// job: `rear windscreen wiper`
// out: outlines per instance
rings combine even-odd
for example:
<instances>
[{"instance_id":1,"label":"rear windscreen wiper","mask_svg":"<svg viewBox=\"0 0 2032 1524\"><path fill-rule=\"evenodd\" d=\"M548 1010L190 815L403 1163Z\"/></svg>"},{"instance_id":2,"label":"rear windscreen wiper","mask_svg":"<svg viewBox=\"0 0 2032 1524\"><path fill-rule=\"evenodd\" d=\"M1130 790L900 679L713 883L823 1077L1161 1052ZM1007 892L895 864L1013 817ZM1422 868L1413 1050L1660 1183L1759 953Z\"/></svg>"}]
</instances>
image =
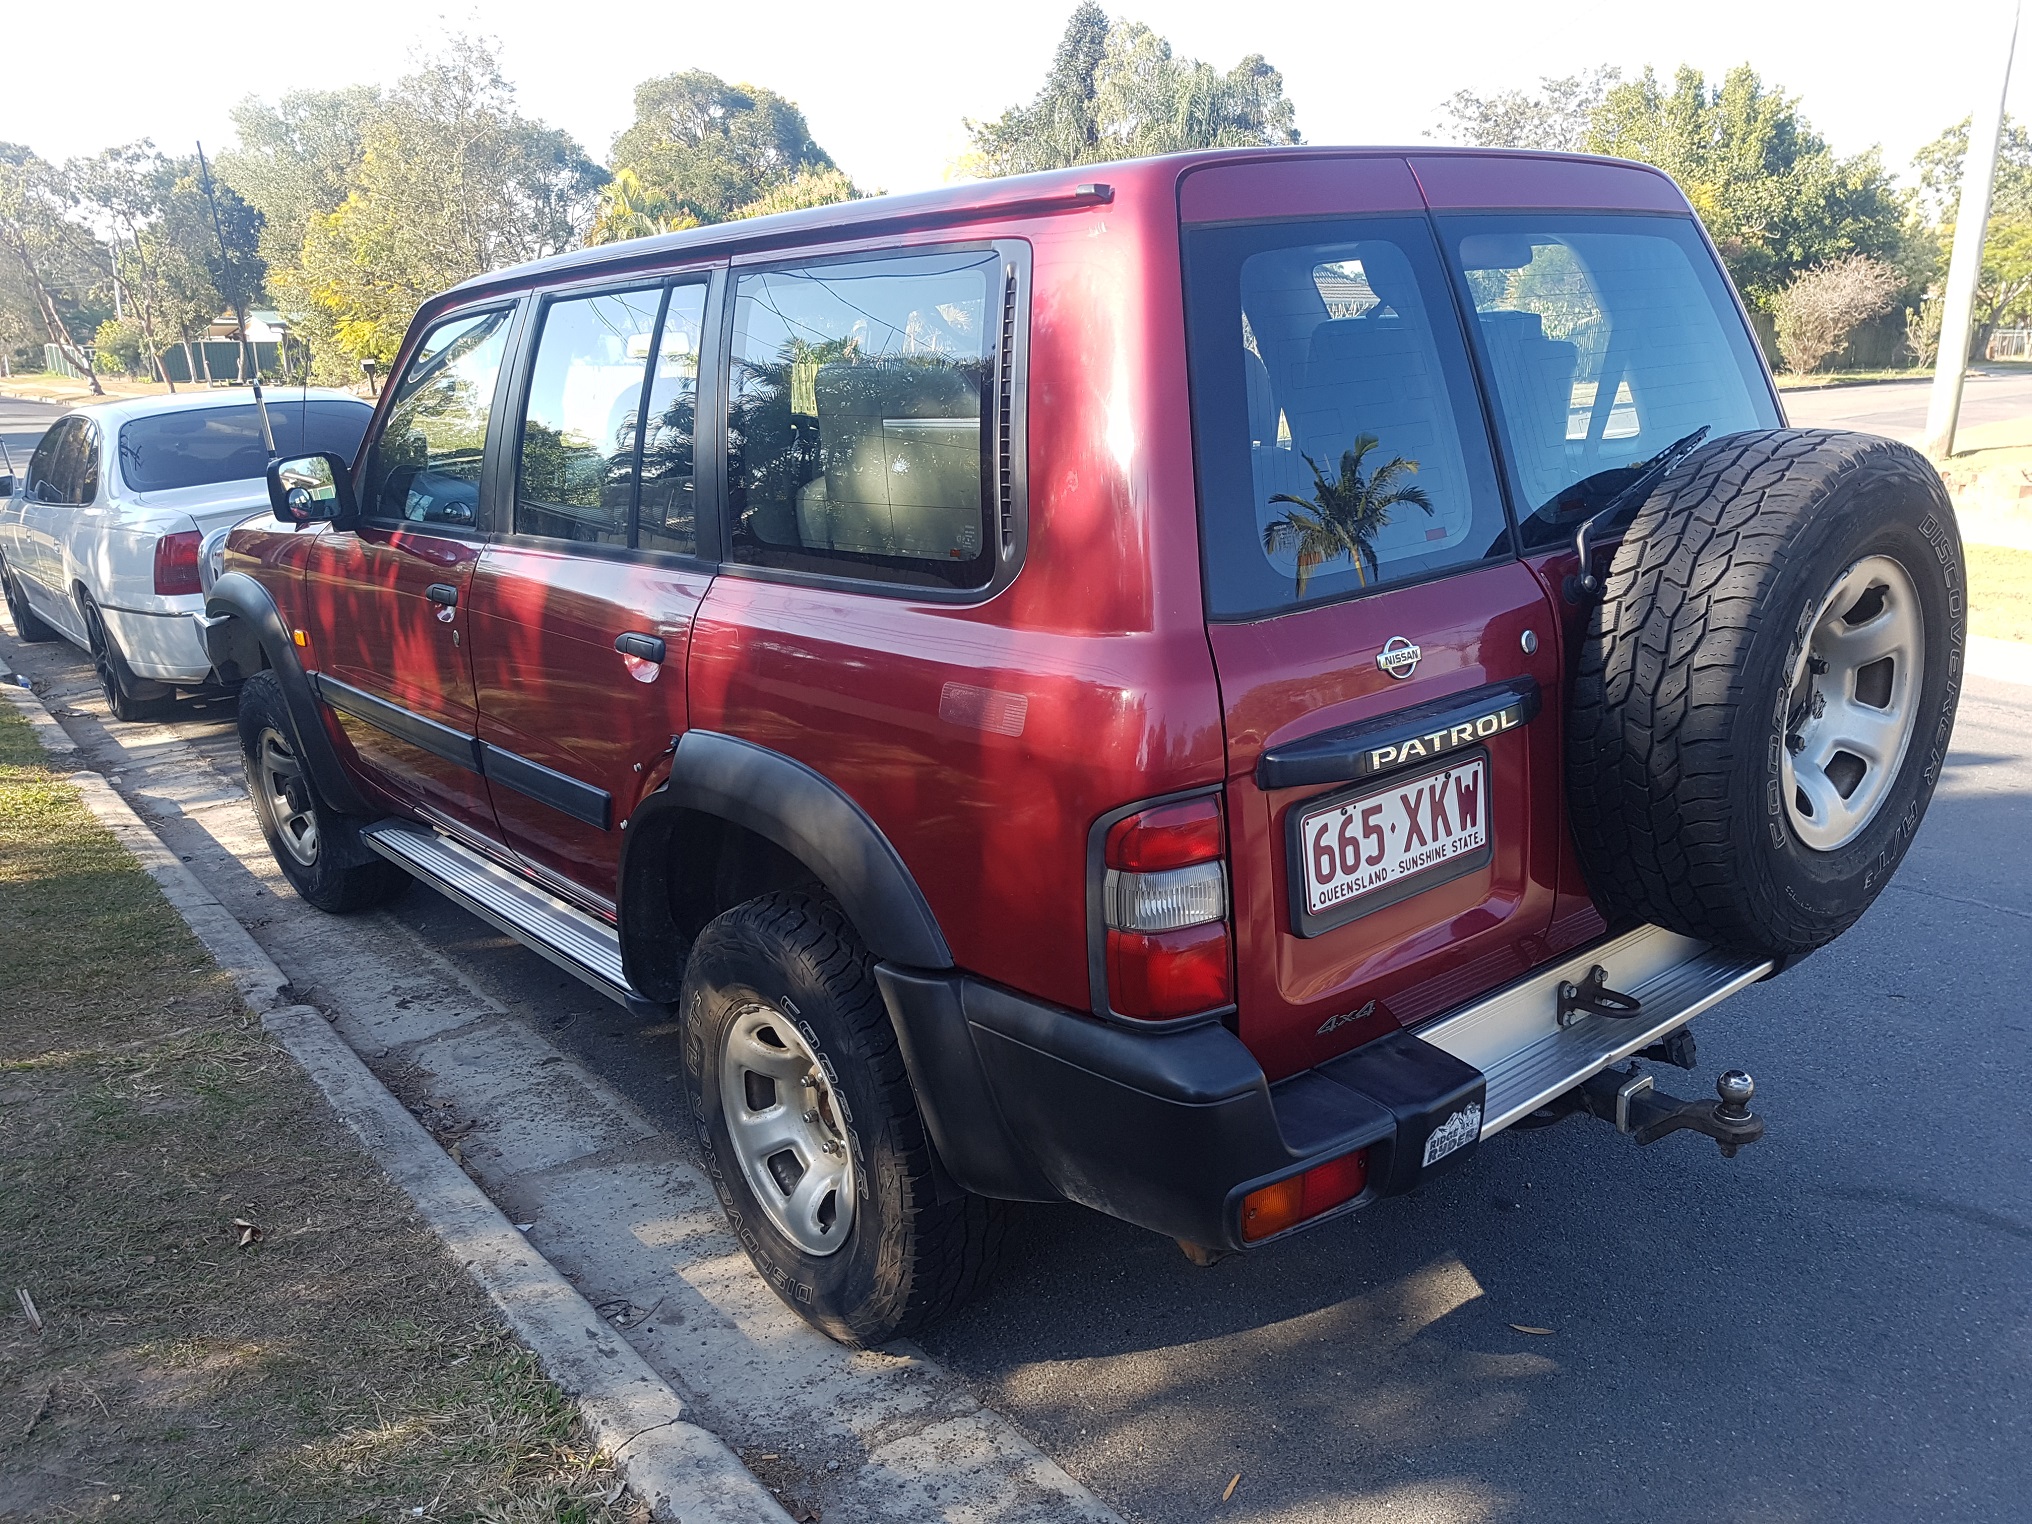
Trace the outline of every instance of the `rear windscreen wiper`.
<instances>
[{"instance_id":1,"label":"rear windscreen wiper","mask_svg":"<svg viewBox=\"0 0 2032 1524\"><path fill-rule=\"evenodd\" d=\"M1711 427L1704 424L1646 461L1629 468L1637 474L1603 508L1583 521L1576 531L1574 543L1579 562L1577 573L1567 579L1566 593L1570 601L1577 603L1600 597L1603 585L1593 569L1594 538L1611 530L1617 517L1635 511L1648 497L1654 488L1702 442Z\"/></svg>"}]
</instances>

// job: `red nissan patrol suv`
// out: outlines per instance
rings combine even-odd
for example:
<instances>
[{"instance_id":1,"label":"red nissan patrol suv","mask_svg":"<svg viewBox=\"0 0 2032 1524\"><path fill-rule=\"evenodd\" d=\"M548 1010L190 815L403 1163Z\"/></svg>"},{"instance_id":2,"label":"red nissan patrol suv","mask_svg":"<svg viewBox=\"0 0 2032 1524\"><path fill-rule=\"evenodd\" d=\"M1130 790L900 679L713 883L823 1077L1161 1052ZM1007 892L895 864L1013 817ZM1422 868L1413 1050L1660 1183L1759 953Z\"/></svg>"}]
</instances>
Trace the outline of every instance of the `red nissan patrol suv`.
<instances>
[{"instance_id":1,"label":"red nissan patrol suv","mask_svg":"<svg viewBox=\"0 0 2032 1524\"><path fill-rule=\"evenodd\" d=\"M206 607L211 658L239 690L252 797L284 873L318 907L359 911L421 879L638 1013L680 1019L701 1155L742 1244L789 1305L839 1340L878 1343L953 1308L987 1273L1008 1200L1071 1200L1176 1238L1195 1259L1252 1248L1457 1168L1504 1128L1591 1113L1643 1142L1689 1128L1734 1151L1763 1133L1741 1072L1691 1102L1664 1095L1638 1060L1693 1066L1692 1018L1843 932L1896 870L1937 783L1955 709L1965 634L1962 553L1941 481L1918 454L1872 436L1788 429L1743 309L1682 193L1646 166L1543 154L1305 149L1203 153L878 198L590 249L472 280L419 312L357 461L315 455L270 465L276 527L236 531Z\"/></svg>"}]
</instances>

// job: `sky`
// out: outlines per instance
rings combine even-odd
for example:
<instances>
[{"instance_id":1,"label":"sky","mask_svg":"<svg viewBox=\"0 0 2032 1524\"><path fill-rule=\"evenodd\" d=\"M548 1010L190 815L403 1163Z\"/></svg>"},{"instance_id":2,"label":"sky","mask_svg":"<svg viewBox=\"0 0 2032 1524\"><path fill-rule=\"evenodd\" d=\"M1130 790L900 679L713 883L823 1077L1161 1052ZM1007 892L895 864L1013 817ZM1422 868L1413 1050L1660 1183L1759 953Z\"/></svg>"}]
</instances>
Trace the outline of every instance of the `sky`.
<instances>
[{"instance_id":1,"label":"sky","mask_svg":"<svg viewBox=\"0 0 2032 1524\"><path fill-rule=\"evenodd\" d=\"M523 111L569 131L598 159L628 120L639 79L694 67L777 90L803 107L816 138L861 187L902 192L939 184L967 143L962 118L987 118L1035 93L1075 0L1048 0L1023 8L945 0L747 0L711 5L576 0L570 6L499 0L479 10L416 0L98 0L81 10L52 0L12 0L0 10L0 136L57 159L148 136L173 153L200 138L209 150L230 143L229 107L241 97L365 82L390 84L450 31L494 36ZM1311 143L1418 143L1436 125L1441 101L1463 87L1485 94L1606 63L1631 72L1690 63L1714 76L1744 60L1799 99L1804 115L1841 154L1883 145L1887 168L1904 172L1914 150L1993 92L2011 22L2012 0L1680 0L1544 0L1278 1L1102 0L1111 14L1142 21L1170 39L1177 52L1224 68L1257 51L1282 71L1302 135ZM2032 27L2009 95L2013 114L2032 118Z\"/></svg>"}]
</instances>

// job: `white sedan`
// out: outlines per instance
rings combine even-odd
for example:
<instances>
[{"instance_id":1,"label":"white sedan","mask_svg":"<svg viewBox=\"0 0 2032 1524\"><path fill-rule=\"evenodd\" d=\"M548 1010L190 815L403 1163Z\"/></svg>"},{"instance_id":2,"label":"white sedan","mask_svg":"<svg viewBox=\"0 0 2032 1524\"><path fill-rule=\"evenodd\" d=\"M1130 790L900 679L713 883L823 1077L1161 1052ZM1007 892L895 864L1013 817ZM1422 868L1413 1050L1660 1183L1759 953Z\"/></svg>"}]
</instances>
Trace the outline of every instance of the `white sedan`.
<instances>
[{"instance_id":1,"label":"white sedan","mask_svg":"<svg viewBox=\"0 0 2032 1524\"><path fill-rule=\"evenodd\" d=\"M265 450L255 404L243 393L204 392L116 401L68 413L52 425L0 505L0 581L16 630L25 641L67 638L91 655L114 716L123 720L151 719L163 713L178 687L202 687L213 679L202 631L201 550L209 533L237 523L267 504ZM326 450L351 459L372 416L370 405L340 391L292 389L270 393L267 409L277 452L284 457Z\"/></svg>"}]
</instances>

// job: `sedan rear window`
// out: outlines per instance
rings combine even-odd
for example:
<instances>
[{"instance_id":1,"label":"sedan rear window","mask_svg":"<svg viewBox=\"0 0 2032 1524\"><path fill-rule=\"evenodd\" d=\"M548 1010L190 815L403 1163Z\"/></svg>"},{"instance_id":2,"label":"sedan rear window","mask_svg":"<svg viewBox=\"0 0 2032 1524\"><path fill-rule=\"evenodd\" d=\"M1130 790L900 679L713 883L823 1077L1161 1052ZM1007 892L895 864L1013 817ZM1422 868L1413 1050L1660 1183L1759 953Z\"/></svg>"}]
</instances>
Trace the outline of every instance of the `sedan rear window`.
<instances>
[{"instance_id":1,"label":"sedan rear window","mask_svg":"<svg viewBox=\"0 0 2032 1524\"><path fill-rule=\"evenodd\" d=\"M255 405L242 404L217 408L168 412L127 422L120 429L118 447L122 476L130 490L144 493L261 479L269 462ZM373 413L365 403L331 399L269 402L267 409L277 450L283 457L327 451L352 459Z\"/></svg>"}]
</instances>

